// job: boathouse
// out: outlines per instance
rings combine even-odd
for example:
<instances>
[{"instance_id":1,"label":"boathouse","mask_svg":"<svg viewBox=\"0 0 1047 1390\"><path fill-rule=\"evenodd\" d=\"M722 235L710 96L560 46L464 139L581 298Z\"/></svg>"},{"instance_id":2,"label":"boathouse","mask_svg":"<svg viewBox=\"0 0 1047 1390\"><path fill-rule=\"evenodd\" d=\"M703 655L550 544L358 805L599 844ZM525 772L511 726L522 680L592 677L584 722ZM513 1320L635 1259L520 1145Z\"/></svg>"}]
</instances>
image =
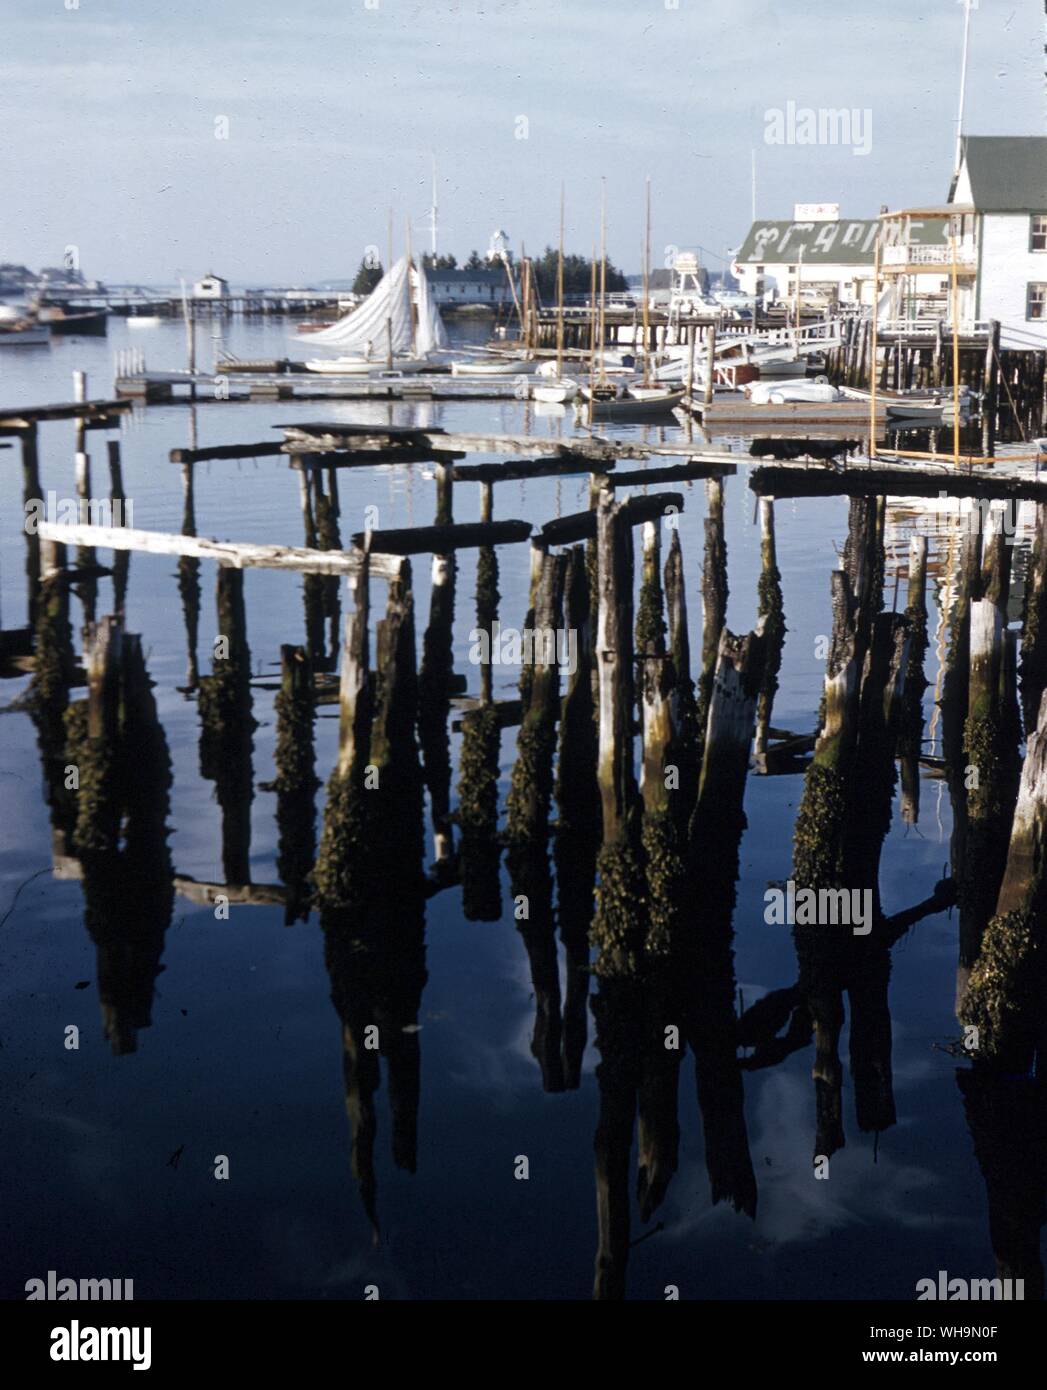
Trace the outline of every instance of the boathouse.
<instances>
[{"instance_id":1,"label":"boathouse","mask_svg":"<svg viewBox=\"0 0 1047 1390\"><path fill-rule=\"evenodd\" d=\"M193 299L226 299L229 294L229 285L226 279L209 272L202 278L193 284Z\"/></svg>"},{"instance_id":2,"label":"boathouse","mask_svg":"<svg viewBox=\"0 0 1047 1390\"><path fill-rule=\"evenodd\" d=\"M753 223L730 268L745 295L793 299L799 290L800 299L813 308L872 303L877 239L881 233L881 248L903 235L899 224L881 224L880 219L841 219L836 205L800 205L796 207L793 221L761 220ZM941 249L948 240L940 218L921 222L914 217L905 228L911 245ZM918 291L925 300L944 295L947 277L933 270L919 277Z\"/></svg>"},{"instance_id":3,"label":"boathouse","mask_svg":"<svg viewBox=\"0 0 1047 1390\"><path fill-rule=\"evenodd\" d=\"M967 136L962 140L960 165L950 187L948 204L972 207L971 243L973 258L969 315L975 321L999 320L1001 327L1001 345L1005 348L1040 350L1047 348L1047 136L1009 137Z\"/></svg>"},{"instance_id":4,"label":"boathouse","mask_svg":"<svg viewBox=\"0 0 1047 1390\"><path fill-rule=\"evenodd\" d=\"M495 309L511 304L513 298L504 269L445 269L426 267L426 273L430 291L437 306L441 308L466 307L484 307Z\"/></svg>"}]
</instances>

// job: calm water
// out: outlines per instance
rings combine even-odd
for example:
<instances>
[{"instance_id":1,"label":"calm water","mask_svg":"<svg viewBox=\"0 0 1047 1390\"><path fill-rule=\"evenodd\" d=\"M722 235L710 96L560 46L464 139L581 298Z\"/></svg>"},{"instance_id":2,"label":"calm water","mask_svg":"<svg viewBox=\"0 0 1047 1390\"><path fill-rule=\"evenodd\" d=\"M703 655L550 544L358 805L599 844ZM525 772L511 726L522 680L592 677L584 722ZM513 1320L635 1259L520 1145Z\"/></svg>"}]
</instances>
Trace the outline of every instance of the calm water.
<instances>
[{"instance_id":1,"label":"calm water","mask_svg":"<svg viewBox=\"0 0 1047 1390\"><path fill-rule=\"evenodd\" d=\"M286 929L280 907L233 906L228 922L177 896L151 1014L133 1055L113 1056L100 1027L96 951L85 929L82 885L53 877L51 831L34 726L23 711L0 717L3 836L0 852L0 1077L7 1120L0 1132L2 1293L21 1298L26 1279L46 1275L133 1278L137 1298L357 1298L373 1282L385 1298L589 1298L597 1234L592 1145L598 1104L592 1018L580 1089L547 1095L531 1047L536 997L503 869L501 922L466 922L457 886L428 901L416 1173L393 1165L386 1076L377 1097L377 1245L350 1169L341 1039L316 916ZM680 1070L680 1166L649 1228L633 1209L633 1238L656 1228L629 1256L628 1296L659 1299L670 1283L686 1298L913 1298L916 1281L941 1269L970 1278L995 1274L985 1190L968 1131L953 1055L956 922L944 914L923 920L895 949L890 995L897 1125L877 1137L858 1131L849 1074L844 1081L845 1148L833 1157L828 1182L811 1178L815 1115L811 1047L745 1077L745 1117L759 1197L755 1220L711 1201L692 1062ZM132 555L125 628L140 635L174 766L169 841L178 874L222 881L221 809L200 770L198 705L185 697L186 637L173 558ZM829 576L846 533L846 503L835 500L778 503L778 548L788 629L774 726L808 732L816 721L824 668L815 640L830 631ZM735 925L736 980L745 1005L797 978L790 930L764 923L764 888L790 875L792 823L804 784L800 774L749 778ZM569 421L514 402L499 405L203 404L195 414L199 446L274 438L273 427L298 419L374 419L466 430L569 432ZM200 535L302 545L298 479L280 459L198 465L195 512ZM112 351L138 345L154 370L182 365L184 336L176 325L132 333L114 319L109 338L0 355L0 407L70 399L73 368L88 371L92 397L110 395ZM190 443L191 412L181 405L136 413L120 429L125 485L138 527L176 532L182 520L181 476L167 452ZM947 864L950 815L943 781L924 780L919 827L894 822L883 852L882 891L888 914L924 899ZM363 526L364 507L377 506L382 528L432 520L435 486L416 465L341 472L342 535ZM301 576L248 570L244 581L252 668L260 677L278 672L281 644L305 641ZM274 778L274 694L255 686L250 878L277 882ZM731 630L748 631L755 619L760 540L744 468L725 485ZM0 523L3 628L26 622L18 447L0 453L7 481ZM500 484L494 515L539 521L586 506L586 478ZM688 484L680 532L687 573L692 653L700 652L704 485ZM478 671L467 659L474 609L476 553L460 554L454 637L455 667L478 693ZM72 424L40 427L43 486L74 494ZM522 626L527 603L527 546L500 549L501 622ZM284 328L235 326L225 341L244 357L287 353ZM216 628L213 565L203 564L199 651L204 675ZM326 781L337 747L336 707L323 706L317 724L317 773ZM937 589L932 579L926 715L931 716L936 674ZM429 611L428 562L414 563L418 647ZM104 433L88 435L97 494L108 494ZM479 488L458 485L455 520L478 520ZM517 730L504 730L501 748L502 815ZM514 696L517 672L495 667L495 697ZM5 705L25 693L26 679L6 680ZM214 1180L215 1155L229 1156L229 1181ZM98 614L111 610L110 581L101 581ZM70 1024L81 1029L78 1052L62 1045ZM516 1156L529 1157L529 1180L514 1178Z\"/></svg>"}]
</instances>

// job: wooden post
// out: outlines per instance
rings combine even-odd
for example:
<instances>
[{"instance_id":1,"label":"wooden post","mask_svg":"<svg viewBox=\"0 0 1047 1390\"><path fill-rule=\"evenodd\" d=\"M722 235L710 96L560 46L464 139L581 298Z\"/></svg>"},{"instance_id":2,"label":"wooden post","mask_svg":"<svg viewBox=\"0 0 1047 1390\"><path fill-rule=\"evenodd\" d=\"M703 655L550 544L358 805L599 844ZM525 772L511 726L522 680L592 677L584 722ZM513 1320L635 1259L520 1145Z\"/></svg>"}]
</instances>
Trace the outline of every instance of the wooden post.
<instances>
[{"instance_id":1,"label":"wooden post","mask_svg":"<svg viewBox=\"0 0 1047 1390\"><path fill-rule=\"evenodd\" d=\"M928 642L927 631L926 579L928 544L926 536L913 535L910 540L906 613L910 626L909 664L904 683L904 708L901 715L898 748L901 772L901 817L906 824L917 824L919 817L920 792L919 761L922 750L923 722L923 695L927 684L924 673L924 661Z\"/></svg>"},{"instance_id":2,"label":"wooden post","mask_svg":"<svg viewBox=\"0 0 1047 1390\"><path fill-rule=\"evenodd\" d=\"M716 341L716 331L715 326L711 325L706 328L706 378L704 388L703 400L705 405L709 405L713 402L714 388Z\"/></svg>"},{"instance_id":3,"label":"wooden post","mask_svg":"<svg viewBox=\"0 0 1047 1390\"><path fill-rule=\"evenodd\" d=\"M1001 327L999 321L992 320L989 325L984 368L982 409L982 455L991 458L995 453L996 427L998 404L998 394L1000 371L1000 349Z\"/></svg>"},{"instance_id":4,"label":"wooden post","mask_svg":"<svg viewBox=\"0 0 1047 1390\"><path fill-rule=\"evenodd\" d=\"M786 632L784 617L781 577L776 558L774 499L770 497L759 497L759 510L761 537L761 574L758 586L758 616L765 619L765 654L761 687L758 701L754 754L757 771L767 772L768 737Z\"/></svg>"},{"instance_id":5,"label":"wooden post","mask_svg":"<svg viewBox=\"0 0 1047 1390\"><path fill-rule=\"evenodd\" d=\"M1047 687L1047 502L1037 503L1035 529L1026 578L1022 628L1021 685L1022 708L1026 733L1032 733L1043 692Z\"/></svg>"},{"instance_id":6,"label":"wooden post","mask_svg":"<svg viewBox=\"0 0 1047 1390\"><path fill-rule=\"evenodd\" d=\"M360 765L361 755L366 756L370 726L369 630L369 557L366 553L359 573L346 582L353 599L353 609L346 614L340 685L339 749L337 767L338 776L345 779Z\"/></svg>"},{"instance_id":7,"label":"wooden post","mask_svg":"<svg viewBox=\"0 0 1047 1390\"><path fill-rule=\"evenodd\" d=\"M39 470L37 425L33 424L19 433L23 475L23 521L28 521L30 508L40 509L44 506ZM36 527L25 526L26 544L27 611L28 626L35 626L37 617L41 566L40 539Z\"/></svg>"}]
</instances>

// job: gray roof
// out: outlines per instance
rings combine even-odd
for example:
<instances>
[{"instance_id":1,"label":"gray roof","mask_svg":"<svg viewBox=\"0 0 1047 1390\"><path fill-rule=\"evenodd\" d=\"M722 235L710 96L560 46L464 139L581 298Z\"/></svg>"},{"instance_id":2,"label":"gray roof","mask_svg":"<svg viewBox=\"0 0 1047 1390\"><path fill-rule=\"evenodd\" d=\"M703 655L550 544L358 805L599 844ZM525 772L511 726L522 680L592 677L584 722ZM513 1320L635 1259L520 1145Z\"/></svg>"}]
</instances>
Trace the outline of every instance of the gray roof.
<instances>
[{"instance_id":1,"label":"gray roof","mask_svg":"<svg viewBox=\"0 0 1047 1390\"><path fill-rule=\"evenodd\" d=\"M804 265L872 265L879 219L841 219L837 221L825 222L758 221L753 223L735 259L740 263L795 264L799 259L802 246ZM914 221L910 225L909 242L916 245L943 244L947 233L947 223L943 220ZM882 232L887 244L901 234L898 225L888 225Z\"/></svg>"},{"instance_id":2,"label":"gray roof","mask_svg":"<svg viewBox=\"0 0 1047 1390\"><path fill-rule=\"evenodd\" d=\"M505 284L505 272L501 269L441 269L426 266L426 277L431 281L439 281L480 285Z\"/></svg>"},{"instance_id":3,"label":"gray roof","mask_svg":"<svg viewBox=\"0 0 1047 1390\"><path fill-rule=\"evenodd\" d=\"M1037 136L1015 137L966 136L962 143L971 186L971 200L979 211L1047 211L1047 137ZM950 192L950 200L957 184L954 177Z\"/></svg>"}]
</instances>

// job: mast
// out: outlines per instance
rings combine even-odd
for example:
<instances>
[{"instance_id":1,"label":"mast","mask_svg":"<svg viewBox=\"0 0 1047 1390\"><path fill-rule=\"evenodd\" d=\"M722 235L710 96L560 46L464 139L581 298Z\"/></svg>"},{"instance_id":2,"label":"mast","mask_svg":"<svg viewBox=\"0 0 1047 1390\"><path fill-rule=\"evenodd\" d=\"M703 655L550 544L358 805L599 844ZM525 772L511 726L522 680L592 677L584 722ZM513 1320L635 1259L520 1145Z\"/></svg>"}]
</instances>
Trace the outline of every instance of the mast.
<instances>
[{"instance_id":1,"label":"mast","mask_svg":"<svg viewBox=\"0 0 1047 1390\"><path fill-rule=\"evenodd\" d=\"M391 369L393 365L392 318L391 282L387 287L387 315L386 319L387 341L387 366ZM393 261L393 211L390 207L388 221L388 242L387 275L391 274Z\"/></svg>"},{"instance_id":2,"label":"mast","mask_svg":"<svg viewBox=\"0 0 1047 1390\"><path fill-rule=\"evenodd\" d=\"M557 339L556 376L558 380L562 378L564 334L564 220L565 190L562 182L561 188L558 259L557 272Z\"/></svg>"},{"instance_id":3,"label":"mast","mask_svg":"<svg viewBox=\"0 0 1047 1390\"><path fill-rule=\"evenodd\" d=\"M605 381L604 342L606 326L606 178L602 182L601 212L600 253L599 343L599 378L602 385Z\"/></svg>"},{"instance_id":4,"label":"mast","mask_svg":"<svg viewBox=\"0 0 1047 1390\"><path fill-rule=\"evenodd\" d=\"M432 201L430 213L430 219L431 253L434 265L437 257L438 218L437 177L435 154L432 158Z\"/></svg>"},{"instance_id":5,"label":"mast","mask_svg":"<svg viewBox=\"0 0 1047 1390\"><path fill-rule=\"evenodd\" d=\"M597 296L597 260L596 255L597 249L594 243L592 250L590 286L590 382L588 408L588 423L591 427L593 420L593 394L596 378L596 360L597 350L596 341L598 321Z\"/></svg>"},{"instance_id":6,"label":"mast","mask_svg":"<svg viewBox=\"0 0 1047 1390\"><path fill-rule=\"evenodd\" d=\"M962 0L965 11L959 101L956 142L954 176L959 173L962 157L962 136L965 108L966 85L969 49L969 41L971 14L972 8L977 4L977 0Z\"/></svg>"},{"instance_id":7,"label":"mast","mask_svg":"<svg viewBox=\"0 0 1047 1390\"><path fill-rule=\"evenodd\" d=\"M413 261L410 220L406 219L405 238L407 266L406 270L407 290L411 327L411 351L413 357L417 351L417 309L412 284ZM421 269L418 274L425 273Z\"/></svg>"},{"instance_id":8,"label":"mast","mask_svg":"<svg viewBox=\"0 0 1047 1390\"><path fill-rule=\"evenodd\" d=\"M643 385L649 385L649 293L650 239L651 217L651 194L650 177L646 181L646 205L643 265Z\"/></svg>"}]
</instances>

